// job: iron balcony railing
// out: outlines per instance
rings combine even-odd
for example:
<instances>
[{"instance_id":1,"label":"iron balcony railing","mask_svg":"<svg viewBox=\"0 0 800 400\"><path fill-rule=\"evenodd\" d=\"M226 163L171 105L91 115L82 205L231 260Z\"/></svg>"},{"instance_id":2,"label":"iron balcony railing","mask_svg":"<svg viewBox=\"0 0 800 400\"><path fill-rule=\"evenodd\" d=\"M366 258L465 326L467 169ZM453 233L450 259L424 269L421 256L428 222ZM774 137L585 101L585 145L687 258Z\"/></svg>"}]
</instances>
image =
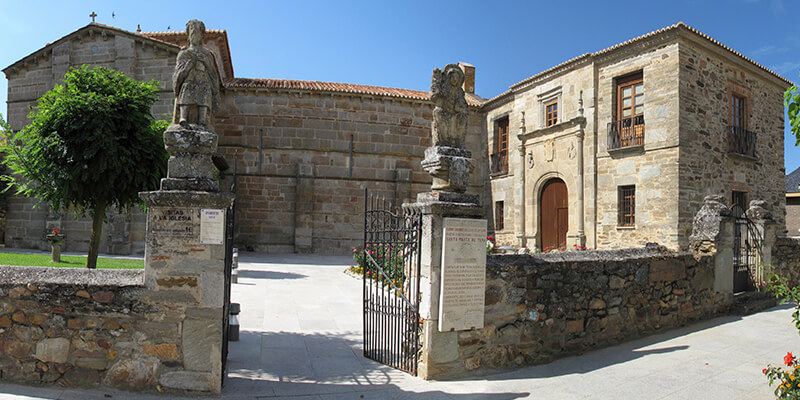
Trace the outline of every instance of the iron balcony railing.
<instances>
[{"instance_id":1,"label":"iron balcony railing","mask_svg":"<svg viewBox=\"0 0 800 400\"><path fill-rule=\"evenodd\" d=\"M490 155L490 174L497 174L504 173L508 172L508 150L504 150Z\"/></svg>"},{"instance_id":2,"label":"iron balcony railing","mask_svg":"<svg viewBox=\"0 0 800 400\"><path fill-rule=\"evenodd\" d=\"M639 146L644 144L644 140L645 124L643 115L640 115L611 122L608 125L608 149L610 150L634 146Z\"/></svg>"},{"instance_id":3,"label":"iron balcony railing","mask_svg":"<svg viewBox=\"0 0 800 400\"><path fill-rule=\"evenodd\" d=\"M744 155L751 157L756 157L756 141L757 137L755 132L748 131L742 127L736 126L729 126L728 133L729 131L729 143L731 152Z\"/></svg>"}]
</instances>

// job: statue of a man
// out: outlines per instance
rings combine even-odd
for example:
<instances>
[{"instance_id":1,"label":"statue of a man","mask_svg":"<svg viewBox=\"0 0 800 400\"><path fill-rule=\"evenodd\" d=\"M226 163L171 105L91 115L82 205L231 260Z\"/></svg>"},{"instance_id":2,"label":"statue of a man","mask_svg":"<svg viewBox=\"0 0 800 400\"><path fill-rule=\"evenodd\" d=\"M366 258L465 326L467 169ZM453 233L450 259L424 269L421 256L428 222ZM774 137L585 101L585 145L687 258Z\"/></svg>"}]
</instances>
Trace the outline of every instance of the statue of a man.
<instances>
[{"instance_id":1,"label":"statue of a man","mask_svg":"<svg viewBox=\"0 0 800 400\"><path fill-rule=\"evenodd\" d=\"M217 108L220 102L219 77L214 55L202 45L205 32L205 27L202 21L194 19L187 22L186 27L188 36L189 46L182 48L177 57L177 63L173 77L173 83L176 99L175 122L185 126L189 124L207 125L207 120L211 112Z\"/></svg>"},{"instance_id":2,"label":"statue of a man","mask_svg":"<svg viewBox=\"0 0 800 400\"><path fill-rule=\"evenodd\" d=\"M433 70L431 89L431 99L435 105L433 113L432 136L433 146L445 146L459 148L464 148L468 117L468 107L462 86L464 81L464 73L457 64L448 64L443 71L437 68Z\"/></svg>"}]
</instances>

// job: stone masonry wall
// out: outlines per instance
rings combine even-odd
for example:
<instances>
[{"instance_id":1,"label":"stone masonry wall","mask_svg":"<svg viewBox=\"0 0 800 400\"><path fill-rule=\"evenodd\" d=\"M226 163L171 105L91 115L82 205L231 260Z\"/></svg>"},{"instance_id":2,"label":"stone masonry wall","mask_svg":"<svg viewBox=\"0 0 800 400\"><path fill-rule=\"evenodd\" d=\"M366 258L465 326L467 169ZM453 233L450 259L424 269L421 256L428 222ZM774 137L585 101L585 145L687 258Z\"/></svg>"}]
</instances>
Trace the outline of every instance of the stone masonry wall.
<instances>
[{"instance_id":1,"label":"stone masonry wall","mask_svg":"<svg viewBox=\"0 0 800 400\"><path fill-rule=\"evenodd\" d=\"M776 241L772 248L772 256L774 272L783 277L787 278L796 285L800 283L800 239L783 237L779 237Z\"/></svg>"},{"instance_id":2,"label":"stone masonry wall","mask_svg":"<svg viewBox=\"0 0 800 400\"><path fill-rule=\"evenodd\" d=\"M182 326L191 323L194 314L202 313L201 309L194 310L176 306L165 292L150 292L145 289L143 279L144 271L65 269L30 267L0 267L0 379L34 384L53 384L65 387L93 387L101 384L123 389L152 390L163 380L168 380L194 360L209 358L202 340L188 347L181 343ZM161 286L198 291L197 282L185 277L185 281L176 280L160 282Z\"/></svg>"},{"instance_id":3,"label":"stone masonry wall","mask_svg":"<svg viewBox=\"0 0 800 400\"><path fill-rule=\"evenodd\" d=\"M747 201L755 199L765 200L777 223L782 227L785 222L784 151L783 146L784 118L782 101L785 88L777 79L735 58L721 56L718 49L689 39L680 43L680 138L682 146L680 152L680 201L679 236L683 241L680 247L685 248L691 229L691 221L706 195L713 194L722 195L729 204L733 191L747 192ZM733 93L745 98L745 128L757 134L755 159L729 152L730 97Z\"/></svg>"},{"instance_id":4,"label":"stone masonry wall","mask_svg":"<svg viewBox=\"0 0 800 400\"><path fill-rule=\"evenodd\" d=\"M220 136L220 151L231 166L236 163L237 176L236 231L235 242L238 247L260 251L345 253L362 241L364 189L384 197L397 206L415 199L417 194L430 189L431 178L419 165L429 144L433 104L429 102L332 93L231 88L223 98L223 106L216 116L215 127ZM486 155L482 119L477 109L472 109L467 142L468 149L472 151L475 168L468 192L484 195L486 174Z\"/></svg>"},{"instance_id":5,"label":"stone masonry wall","mask_svg":"<svg viewBox=\"0 0 800 400\"><path fill-rule=\"evenodd\" d=\"M678 249L679 242L677 233L678 217L678 127L675 121L679 109L678 92L678 44L666 36L662 45L651 44L646 51L639 48L613 55L613 59L599 59L597 69L598 78L597 111L598 124L597 185L597 248L620 248L644 245L648 242L657 242L672 249ZM642 71L645 97L644 110L644 146L638 149L620 149L608 151L607 140L607 124L622 116L616 116L616 79L638 71ZM618 225L618 194L619 186L635 185L635 227L624 227ZM699 204L693 209L693 213L699 209Z\"/></svg>"},{"instance_id":6,"label":"stone masonry wall","mask_svg":"<svg viewBox=\"0 0 800 400\"><path fill-rule=\"evenodd\" d=\"M451 342L443 343L450 360L438 360L436 377L453 377L496 370L524 365L545 363L564 356L579 353L716 315L727 310L732 300L732 295L713 291L714 275L713 257L694 258L691 254L666 252L654 250L614 250L606 251L572 252L531 256L519 255L490 255L487 261L485 309L485 327L474 331L452 332Z\"/></svg>"}]
</instances>

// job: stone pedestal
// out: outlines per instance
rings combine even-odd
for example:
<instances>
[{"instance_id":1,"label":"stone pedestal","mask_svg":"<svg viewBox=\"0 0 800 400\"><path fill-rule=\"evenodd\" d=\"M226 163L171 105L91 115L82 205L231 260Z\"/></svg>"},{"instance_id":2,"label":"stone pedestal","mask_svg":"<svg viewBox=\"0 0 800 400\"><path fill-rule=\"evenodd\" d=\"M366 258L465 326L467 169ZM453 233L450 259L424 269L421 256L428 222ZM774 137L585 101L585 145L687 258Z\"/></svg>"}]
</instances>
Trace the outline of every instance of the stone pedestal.
<instances>
[{"instance_id":1,"label":"stone pedestal","mask_svg":"<svg viewBox=\"0 0 800 400\"><path fill-rule=\"evenodd\" d=\"M218 140L217 134L209 127L194 125L183 125L173 124L164 132L164 140L166 149L171 155L168 162L168 176L161 181L161 190L179 190L215 192L219 191L219 184L214 175L214 167L210 156L216 153Z\"/></svg>"},{"instance_id":2,"label":"stone pedestal","mask_svg":"<svg viewBox=\"0 0 800 400\"><path fill-rule=\"evenodd\" d=\"M162 386L175 389L206 391L220 394L223 372L222 363L224 292L224 265L225 253L224 236L217 237L217 229L208 230L211 224L202 225L201 215L220 211L224 214L233 201L232 195L227 194L191 191L156 191L140 193L140 197L148 205L145 262L145 281L151 301L164 304L175 312L167 318L179 322L181 342L180 347L183 353L182 363L175 369L160 375L159 382Z\"/></svg>"},{"instance_id":3,"label":"stone pedestal","mask_svg":"<svg viewBox=\"0 0 800 400\"><path fill-rule=\"evenodd\" d=\"M431 189L434 191L442 190L443 191L461 193L465 192L469 180L470 174L474 168L471 162L471 152L465 149L445 146L428 147L425 151L425 157L421 164L423 169L432 175L433 182Z\"/></svg>"},{"instance_id":4,"label":"stone pedestal","mask_svg":"<svg viewBox=\"0 0 800 400\"><path fill-rule=\"evenodd\" d=\"M417 208L423 216L421 253L420 288L421 299L420 306L420 317L424 320L421 335L423 342L418 375L425 379L436 379L444 374L447 369L444 365L458 358L458 332L439 332L438 324L443 242L443 219L451 217L480 219L484 215L477 195L435 191L418 195L416 203L405 203L403 208Z\"/></svg>"}]
</instances>

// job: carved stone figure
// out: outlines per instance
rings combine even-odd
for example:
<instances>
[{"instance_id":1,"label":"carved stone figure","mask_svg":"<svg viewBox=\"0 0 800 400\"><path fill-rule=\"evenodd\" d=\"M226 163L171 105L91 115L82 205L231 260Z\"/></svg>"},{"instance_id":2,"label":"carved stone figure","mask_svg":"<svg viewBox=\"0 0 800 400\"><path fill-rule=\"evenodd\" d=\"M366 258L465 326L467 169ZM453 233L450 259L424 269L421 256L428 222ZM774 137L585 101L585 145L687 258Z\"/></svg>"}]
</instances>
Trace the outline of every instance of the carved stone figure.
<instances>
[{"instance_id":1,"label":"carved stone figure","mask_svg":"<svg viewBox=\"0 0 800 400\"><path fill-rule=\"evenodd\" d=\"M724 197L720 195L709 195L704 198L704 202L701 208L695 216L693 222L693 226L692 233L690 237L690 242L714 242L720 231L720 223L723 217L730 215L730 209L724 203Z\"/></svg>"},{"instance_id":2,"label":"carved stone figure","mask_svg":"<svg viewBox=\"0 0 800 400\"><path fill-rule=\"evenodd\" d=\"M748 210L746 211L746 215L749 219L756 220L772 220L772 214L768 210L766 201L757 199L750 202Z\"/></svg>"},{"instance_id":3,"label":"carved stone figure","mask_svg":"<svg viewBox=\"0 0 800 400\"><path fill-rule=\"evenodd\" d=\"M186 26L189 43L189 47L185 47L178 53L176 66L173 76L173 85L176 98L175 122L185 126L191 124L206 125L211 112L217 108L220 102L219 81L219 75L213 54L202 46L205 31L205 27L202 21L194 19L187 22Z\"/></svg>"},{"instance_id":4,"label":"carved stone figure","mask_svg":"<svg viewBox=\"0 0 800 400\"><path fill-rule=\"evenodd\" d=\"M466 131L468 120L468 107L462 87L464 80L464 73L457 64L448 64L443 70L433 69L431 88L431 100L436 104L433 112L432 135L432 146L443 146L459 148L464 148Z\"/></svg>"}]
</instances>

